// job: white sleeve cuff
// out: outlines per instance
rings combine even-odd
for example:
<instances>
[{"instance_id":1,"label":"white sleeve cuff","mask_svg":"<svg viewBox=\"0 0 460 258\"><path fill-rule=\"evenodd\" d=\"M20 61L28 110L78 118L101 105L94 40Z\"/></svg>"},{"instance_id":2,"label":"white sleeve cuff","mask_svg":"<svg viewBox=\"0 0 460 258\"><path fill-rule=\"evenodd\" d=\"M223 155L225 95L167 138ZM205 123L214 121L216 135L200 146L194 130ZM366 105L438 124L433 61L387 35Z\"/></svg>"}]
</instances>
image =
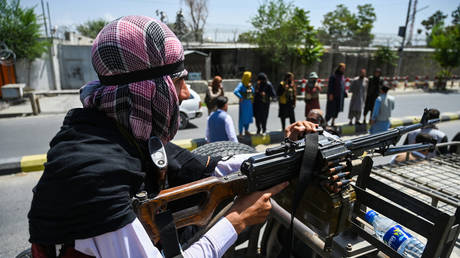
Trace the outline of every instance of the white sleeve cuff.
<instances>
[{"instance_id":1,"label":"white sleeve cuff","mask_svg":"<svg viewBox=\"0 0 460 258\"><path fill-rule=\"evenodd\" d=\"M241 165L244 161L252 156L257 155L253 153L251 154L241 154L235 155L232 157L224 161L222 160L218 162L212 175L214 176L221 177L236 172L240 169Z\"/></svg>"},{"instance_id":2,"label":"white sleeve cuff","mask_svg":"<svg viewBox=\"0 0 460 258\"><path fill-rule=\"evenodd\" d=\"M226 251L236 242L238 235L235 230L232 224L228 220L228 219L224 217L218 221L204 236L206 238L212 243L216 246L216 251L218 251L219 257L223 256Z\"/></svg>"}]
</instances>

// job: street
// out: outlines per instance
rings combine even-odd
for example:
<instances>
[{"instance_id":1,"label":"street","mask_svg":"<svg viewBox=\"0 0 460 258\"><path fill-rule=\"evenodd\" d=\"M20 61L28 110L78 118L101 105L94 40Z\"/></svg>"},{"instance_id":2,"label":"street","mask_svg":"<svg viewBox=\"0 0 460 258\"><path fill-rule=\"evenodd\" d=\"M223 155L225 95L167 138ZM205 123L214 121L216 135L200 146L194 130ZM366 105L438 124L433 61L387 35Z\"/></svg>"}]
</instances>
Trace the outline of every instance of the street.
<instances>
[{"instance_id":1,"label":"street","mask_svg":"<svg viewBox=\"0 0 460 258\"><path fill-rule=\"evenodd\" d=\"M138 257L152 254L152 242L144 237L143 226L162 255L170 256L168 229L191 225L200 216L199 225L213 229L198 244L186 249L185 256L342 257L392 257L401 252L402 256L445 257L460 258L460 176L460 145L453 149L460 135L460 1L321 1L317 2L280 0L248 1L244 0L224 1L194 0L180 1L91 1L3 0L0 5L0 211L0 257L31 257L29 238L34 242L34 256L78 256L79 251L92 256L111 257ZM338 116L317 130L294 142L285 137L284 127L306 119L305 107L318 106L317 95L321 111ZM148 212L153 218L153 228L148 231L142 205L155 196L154 202L170 199ZM418 127L430 130L429 135L415 132L418 145L404 146L408 133ZM258 132L254 116L268 111L266 133ZM365 104L375 106L374 119L354 110L364 109L363 96L370 100ZM265 198L284 190L272 185L286 180L292 184L278 198ZM189 238L194 230L185 229L180 242L194 243L199 234ZM226 112L215 112L208 124L208 109L203 105L224 107ZM441 120L435 126L425 120L438 113L428 111L439 110ZM232 139L239 142L206 143L207 129L210 139ZM229 238L235 239L234 231L244 236L228 250ZM385 130L390 120L389 131L369 135L368 129ZM447 150L434 141L448 137ZM219 211L230 198L235 204L228 210ZM263 222L256 234L246 227ZM143 225L127 224L138 215ZM180 146L178 150L168 150L167 141ZM223 134L233 126L237 136ZM296 136L298 127L294 126L286 132ZM267 213L276 223L264 223ZM222 155L218 162L208 155ZM293 118L280 121L278 114ZM380 215L365 213L366 209L374 210ZM278 208L275 199L288 211ZM248 157L235 154L249 152ZM359 121L348 119L359 115ZM220 220L225 212L228 220Z\"/></svg>"},{"instance_id":2,"label":"street","mask_svg":"<svg viewBox=\"0 0 460 258\"><path fill-rule=\"evenodd\" d=\"M27 213L30 207L30 203L32 198L32 189L40 178L42 172L31 172L29 173L21 173L13 175L0 176L0 207L2 207L2 212L0 212L0 242L2 246L0 249L0 257L13 257L29 247L28 238L28 230ZM459 131L460 127L460 120L439 124L439 128L448 134L451 139L455 133ZM391 157L381 157L374 160L376 165L388 162Z\"/></svg>"},{"instance_id":3,"label":"street","mask_svg":"<svg viewBox=\"0 0 460 258\"><path fill-rule=\"evenodd\" d=\"M37 182L42 172L30 172L4 176L0 176L0 206L3 210L0 214L0 242L2 246L0 250L0 257L13 257L28 247L28 231L27 214L32 196L32 188ZM59 128L63 118L64 114L57 115L45 115L34 117L0 119L0 137L1 158L43 153L47 151L49 141ZM393 117L399 117L421 114L424 107L437 107L443 112L451 112L460 110L459 94L449 94L432 93L428 94L405 95L396 96L396 109ZM182 139L203 137L206 119L203 117L192 121L192 126L178 132L176 139ZM450 140L460 129L460 120L438 124L438 128L447 133ZM280 124L277 114L277 104L273 103L271 107L268 128L272 130L280 130ZM229 107L229 112L232 116L237 127L238 106L234 105ZM303 118L304 103L299 101L296 110L297 119ZM339 122L346 122L346 112L340 114ZM387 161L389 157L376 159L376 164ZM348 110L348 98L345 104L345 110ZM250 131L254 131L253 124Z\"/></svg>"},{"instance_id":4,"label":"street","mask_svg":"<svg viewBox=\"0 0 460 258\"><path fill-rule=\"evenodd\" d=\"M49 147L49 142L59 129L65 114L59 114L57 115L42 115L34 117L16 118L5 118L0 120L0 158L7 158L25 155L41 154L46 153ZM429 107L438 108L441 112L453 112L460 111L460 93L442 94L444 93L423 93L417 94L395 95L396 105L392 115L393 117L416 116L421 116L424 108ZM174 139L186 139L203 138L206 126L206 115L207 111L203 108L204 115L198 119L190 120L190 124L188 128L179 131ZM280 130L281 126L280 120L278 117L278 103L272 103L270 109L267 127L268 131ZM232 117L236 129L238 125L238 105L231 105L229 108L229 113ZM303 101L298 101L296 109L296 120L304 119L304 109L305 105ZM348 106L350 98L346 98L345 103L344 112L340 113L337 122L347 122ZM255 124L250 124L250 132L256 132ZM453 128L452 133L448 133L450 138L460 129ZM325 100L321 98L321 108L325 111Z\"/></svg>"}]
</instances>

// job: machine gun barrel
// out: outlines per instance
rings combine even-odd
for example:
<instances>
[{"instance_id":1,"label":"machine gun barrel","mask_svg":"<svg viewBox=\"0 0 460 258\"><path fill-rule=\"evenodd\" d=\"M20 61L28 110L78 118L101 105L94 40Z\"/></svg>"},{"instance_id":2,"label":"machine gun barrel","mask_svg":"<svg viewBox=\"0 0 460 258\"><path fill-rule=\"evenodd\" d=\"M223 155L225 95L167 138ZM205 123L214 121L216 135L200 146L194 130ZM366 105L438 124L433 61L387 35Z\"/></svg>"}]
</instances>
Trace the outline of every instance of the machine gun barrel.
<instances>
[{"instance_id":1,"label":"machine gun barrel","mask_svg":"<svg viewBox=\"0 0 460 258\"><path fill-rule=\"evenodd\" d=\"M280 146L266 150L266 153L257 155L250 158L244 162L241 167L241 172L248 176L248 184L250 191L261 190L266 189L281 182L295 178L299 172L305 147L305 140L293 141L286 140ZM383 155L389 155L394 152L386 152L391 145L396 145L402 135L408 132L439 122L439 119L427 120L429 110L425 109L421 122L413 125L406 126L402 126L376 134L359 137L348 141L344 141L326 136L324 133L319 136L318 148L320 157L323 162L334 162L341 161L345 159L356 159L366 151L376 150ZM426 145L424 148L430 147Z\"/></svg>"},{"instance_id":2,"label":"machine gun barrel","mask_svg":"<svg viewBox=\"0 0 460 258\"><path fill-rule=\"evenodd\" d=\"M408 152L415 151L430 149L434 149L435 145L431 143L423 144L424 143L419 143L417 144L413 144L396 147L389 148L383 153L381 154L384 156L392 155L404 152Z\"/></svg>"},{"instance_id":3,"label":"machine gun barrel","mask_svg":"<svg viewBox=\"0 0 460 258\"><path fill-rule=\"evenodd\" d=\"M364 151L371 149L385 148L391 145L396 145L399 140L401 136L408 132L416 130L428 125L434 124L440 121L439 119L425 120L425 122L422 116L422 121L419 123L407 126L400 126L396 128L391 129L387 131L371 135L356 138L345 142L345 147L349 150L355 155L359 156L363 154ZM389 153L384 155L390 155Z\"/></svg>"}]
</instances>

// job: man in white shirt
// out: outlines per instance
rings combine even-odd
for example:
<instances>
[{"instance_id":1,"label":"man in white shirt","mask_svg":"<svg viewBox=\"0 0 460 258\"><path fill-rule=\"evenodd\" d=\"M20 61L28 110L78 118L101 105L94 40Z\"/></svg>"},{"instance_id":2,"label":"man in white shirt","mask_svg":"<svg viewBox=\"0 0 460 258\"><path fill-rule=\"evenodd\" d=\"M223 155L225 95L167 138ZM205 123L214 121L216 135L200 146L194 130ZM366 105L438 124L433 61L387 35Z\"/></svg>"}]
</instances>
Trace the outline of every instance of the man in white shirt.
<instances>
[{"instance_id":1,"label":"man in white shirt","mask_svg":"<svg viewBox=\"0 0 460 258\"><path fill-rule=\"evenodd\" d=\"M421 133L428 134L438 143L441 143L448 142L448 138L446 134L437 128L436 125L432 124L433 125L428 125L420 129L418 129L408 133L406 138L404 142L404 144L412 144L416 143L416 136ZM434 119L438 119L440 117L440 113L438 109L433 108L428 110L428 120ZM447 153L447 147L439 148L439 152L444 154ZM435 153L433 150L430 154L430 156L434 155Z\"/></svg>"},{"instance_id":2,"label":"man in white shirt","mask_svg":"<svg viewBox=\"0 0 460 258\"><path fill-rule=\"evenodd\" d=\"M229 141L238 142L235 131L233 122L231 116L227 113L228 107L228 98L224 96L219 96L216 100L217 110L212 113L208 118L207 123L206 134L206 138L207 142L225 141Z\"/></svg>"},{"instance_id":3,"label":"man in white shirt","mask_svg":"<svg viewBox=\"0 0 460 258\"><path fill-rule=\"evenodd\" d=\"M430 152L429 148L424 150L414 151L411 152L401 153L393 156L390 162L392 164L401 163L399 162L418 160L423 159L430 158ZM432 136L426 133L418 133L415 137L413 144L414 143L420 143L425 144L429 143L433 143L437 140L434 140Z\"/></svg>"}]
</instances>

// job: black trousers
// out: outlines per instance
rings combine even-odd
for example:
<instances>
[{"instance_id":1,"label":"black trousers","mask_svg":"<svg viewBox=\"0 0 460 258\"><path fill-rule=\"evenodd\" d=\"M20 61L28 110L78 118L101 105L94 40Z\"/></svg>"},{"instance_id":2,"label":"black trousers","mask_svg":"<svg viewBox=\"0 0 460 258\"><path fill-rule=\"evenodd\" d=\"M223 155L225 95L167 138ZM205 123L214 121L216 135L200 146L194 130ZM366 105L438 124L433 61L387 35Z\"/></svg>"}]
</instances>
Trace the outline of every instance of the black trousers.
<instances>
[{"instance_id":1,"label":"black trousers","mask_svg":"<svg viewBox=\"0 0 460 258\"><path fill-rule=\"evenodd\" d=\"M290 112L289 114L289 118L290 124L296 123L295 122L295 116L294 112ZM286 130L285 129L285 119L288 117L280 117L282 126L282 131Z\"/></svg>"}]
</instances>

